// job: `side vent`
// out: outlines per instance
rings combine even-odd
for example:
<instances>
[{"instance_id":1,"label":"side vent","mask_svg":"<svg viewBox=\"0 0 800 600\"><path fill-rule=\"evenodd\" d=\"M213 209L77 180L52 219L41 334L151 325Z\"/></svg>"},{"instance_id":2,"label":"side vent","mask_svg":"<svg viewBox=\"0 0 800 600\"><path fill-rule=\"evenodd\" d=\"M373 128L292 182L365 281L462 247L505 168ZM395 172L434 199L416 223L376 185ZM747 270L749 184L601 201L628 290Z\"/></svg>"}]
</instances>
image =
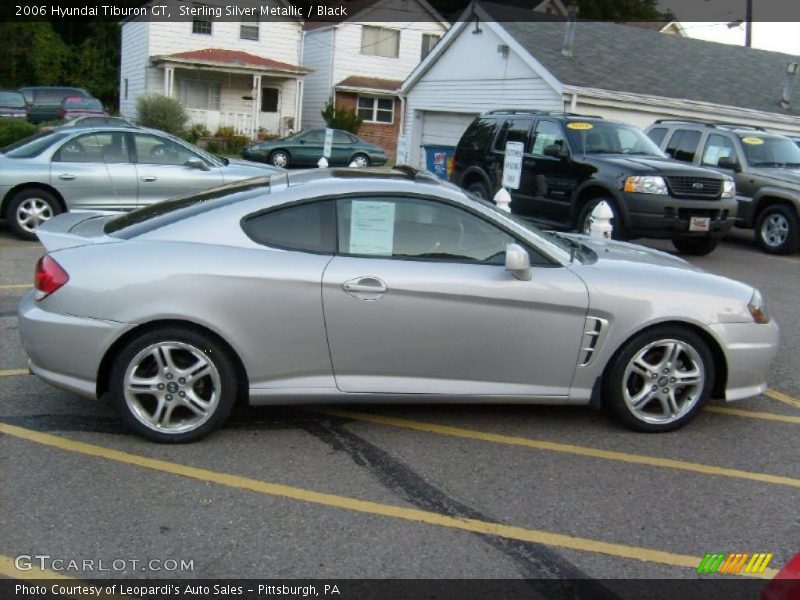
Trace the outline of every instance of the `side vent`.
<instances>
[{"instance_id":1,"label":"side vent","mask_svg":"<svg viewBox=\"0 0 800 600\"><path fill-rule=\"evenodd\" d=\"M608 322L607 320L597 317L588 316L585 321L584 333L582 338L581 347L579 358L579 366L585 366L590 364L595 351L598 347L601 334L605 332Z\"/></svg>"}]
</instances>

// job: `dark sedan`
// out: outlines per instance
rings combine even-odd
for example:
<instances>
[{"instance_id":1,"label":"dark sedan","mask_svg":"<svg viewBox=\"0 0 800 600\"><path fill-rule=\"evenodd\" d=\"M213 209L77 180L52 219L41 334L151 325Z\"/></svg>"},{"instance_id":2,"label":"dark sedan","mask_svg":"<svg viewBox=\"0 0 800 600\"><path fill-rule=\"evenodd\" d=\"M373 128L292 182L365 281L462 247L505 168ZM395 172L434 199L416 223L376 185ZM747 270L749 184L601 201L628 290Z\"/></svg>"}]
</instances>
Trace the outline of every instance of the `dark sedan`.
<instances>
[{"instance_id":1,"label":"dark sedan","mask_svg":"<svg viewBox=\"0 0 800 600\"><path fill-rule=\"evenodd\" d=\"M0 117L23 118L27 118L27 105L24 97L20 92L8 90L0 90Z\"/></svg>"},{"instance_id":2,"label":"dark sedan","mask_svg":"<svg viewBox=\"0 0 800 600\"><path fill-rule=\"evenodd\" d=\"M263 162L285 168L291 166L316 166L323 153L325 138L325 129L314 129L293 134L281 139L259 142L247 146L243 149L242 157L248 160ZM340 130L334 130L331 154L328 160L329 166L345 166L353 163L360 167L385 165L388 159L381 147L367 142L348 132Z\"/></svg>"}]
</instances>

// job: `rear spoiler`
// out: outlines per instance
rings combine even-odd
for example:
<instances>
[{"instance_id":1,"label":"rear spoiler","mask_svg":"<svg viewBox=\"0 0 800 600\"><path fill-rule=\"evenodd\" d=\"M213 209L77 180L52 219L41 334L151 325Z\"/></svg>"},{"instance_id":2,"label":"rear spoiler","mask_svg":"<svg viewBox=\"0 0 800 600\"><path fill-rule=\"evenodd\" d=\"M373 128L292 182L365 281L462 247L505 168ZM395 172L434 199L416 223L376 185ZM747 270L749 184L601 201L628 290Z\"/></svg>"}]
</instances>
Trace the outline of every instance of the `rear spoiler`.
<instances>
[{"instance_id":1,"label":"rear spoiler","mask_svg":"<svg viewBox=\"0 0 800 600\"><path fill-rule=\"evenodd\" d=\"M121 214L113 211L72 211L57 215L41 224L36 230L37 237L49 253L57 250L91 244L118 241L104 234L103 228L109 216Z\"/></svg>"}]
</instances>

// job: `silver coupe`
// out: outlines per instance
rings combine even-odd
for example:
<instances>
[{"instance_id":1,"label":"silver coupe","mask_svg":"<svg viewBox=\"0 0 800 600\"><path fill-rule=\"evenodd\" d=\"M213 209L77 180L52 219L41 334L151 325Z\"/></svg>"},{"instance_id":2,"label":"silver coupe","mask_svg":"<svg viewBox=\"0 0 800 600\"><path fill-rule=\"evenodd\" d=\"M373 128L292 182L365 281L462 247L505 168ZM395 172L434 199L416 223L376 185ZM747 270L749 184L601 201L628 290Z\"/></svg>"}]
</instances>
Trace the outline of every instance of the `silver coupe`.
<instances>
[{"instance_id":1,"label":"silver coupe","mask_svg":"<svg viewBox=\"0 0 800 600\"><path fill-rule=\"evenodd\" d=\"M253 162L218 158L180 139L160 131L130 126L109 125L97 127L61 127L49 130L6 147L0 150L0 211L13 231L23 239L35 239L35 230L42 222L61 212L78 209L125 211L173 197L178 193L187 193L215 187L228 182L278 172L282 169Z\"/></svg>"},{"instance_id":2,"label":"silver coupe","mask_svg":"<svg viewBox=\"0 0 800 600\"><path fill-rule=\"evenodd\" d=\"M69 213L43 223L38 234L47 251L36 268L36 287L19 304L20 332L32 372L52 384L86 396L111 398L129 427L153 441L178 442L200 439L224 423L237 399L260 405L311 402L460 402L606 405L628 426L641 432L678 429L695 417L709 397L735 401L764 392L768 367L779 345L778 329L758 291L749 285L707 273L669 254L621 242L593 240L585 236L547 234L432 175L403 168L312 170L251 180L142 208L122 216Z\"/></svg>"}]
</instances>

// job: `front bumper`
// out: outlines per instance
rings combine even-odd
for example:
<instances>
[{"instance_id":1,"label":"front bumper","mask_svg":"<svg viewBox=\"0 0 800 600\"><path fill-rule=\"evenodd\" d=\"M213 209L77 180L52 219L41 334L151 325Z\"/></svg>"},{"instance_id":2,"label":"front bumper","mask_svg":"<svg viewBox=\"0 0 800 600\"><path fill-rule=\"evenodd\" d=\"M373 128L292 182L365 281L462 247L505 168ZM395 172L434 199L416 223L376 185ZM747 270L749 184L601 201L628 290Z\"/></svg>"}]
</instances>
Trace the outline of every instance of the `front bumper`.
<instances>
[{"instance_id":1,"label":"front bumper","mask_svg":"<svg viewBox=\"0 0 800 600\"><path fill-rule=\"evenodd\" d=\"M127 324L49 312L41 307L34 298L34 292L29 292L21 300L18 311L20 335L24 349L29 358L29 367L32 373L53 385L92 398L96 397L96 380L100 363L106 351L119 336L132 326Z\"/></svg>"},{"instance_id":2,"label":"front bumper","mask_svg":"<svg viewBox=\"0 0 800 600\"><path fill-rule=\"evenodd\" d=\"M624 197L625 205L627 210L629 234L634 237L669 238L677 236L704 236L713 235L720 236L734 225L737 213L737 203L735 198L715 200L701 200L679 199L666 195L633 193L627 192ZM689 224L692 217L708 217L710 221L710 228L708 232L689 231Z\"/></svg>"},{"instance_id":3,"label":"front bumper","mask_svg":"<svg viewBox=\"0 0 800 600\"><path fill-rule=\"evenodd\" d=\"M719 342L725 354L727 365L727 380L725 388L725 400L732 401L743 399L763 393L767 388L767 376L771 362L777 353L779 345L779 327L773 318L768 324L746 323L730 323L710 325L710 328Z\"/></svg>"}]
</instances>

